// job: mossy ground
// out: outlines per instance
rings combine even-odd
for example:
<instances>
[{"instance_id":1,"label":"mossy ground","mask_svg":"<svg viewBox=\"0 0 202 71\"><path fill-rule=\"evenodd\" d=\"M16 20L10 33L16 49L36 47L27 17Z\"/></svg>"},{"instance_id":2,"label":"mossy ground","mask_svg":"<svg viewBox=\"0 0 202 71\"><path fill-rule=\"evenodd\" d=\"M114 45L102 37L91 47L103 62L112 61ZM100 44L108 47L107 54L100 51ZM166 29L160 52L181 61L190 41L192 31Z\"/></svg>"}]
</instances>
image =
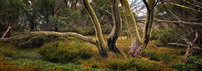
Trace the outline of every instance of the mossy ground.
<instances>
[{"instance_id":1,"label":"mossy ground","mask_svg":"<svg viewBox=\"0 0 202 71\"><path fill-rule=\"evenodd\" d=\"M31 48L27 49L21 48L16 48L10 44L4 42L0 42L0 55L1 59L0 64L0 70L10 70L14 69L22 71L42 71L46 70L51 71L73 71L71 70L78 71L115 71L113 70L120 71L170 71L174 71L186 68L182 65L183 59L186 48L178 47L159 47L157 42L151 40L148 46L145 50L139 57L135 58L131 57L128 55L128 51L130 44L130 40L126 37L123 36L118 39L117 44L118 48L120 49L122 53L120 54L113 54L115 53L109 51L108 53L109 57L108 58L104 58L100 56L97 47L92 44L73 38L68 38L67 40L61 41L59 41L63 44L81 44L89 47L87 48L93 50L93 54L90 58L86 59L80 59L76 58L76 61L72 62L66 61L62 61L59 63L47 60L43 55L40 55L41 48ZM197 66L194 67L187 67L191 70L198 70ZM193 57L199 60L200 62L201 57L197 56ZM194 66L195 64L190 65ZM49 43L45 44L48 45ZM73 56L72 59L74 59Z\"/></svg>"}]
</instances>

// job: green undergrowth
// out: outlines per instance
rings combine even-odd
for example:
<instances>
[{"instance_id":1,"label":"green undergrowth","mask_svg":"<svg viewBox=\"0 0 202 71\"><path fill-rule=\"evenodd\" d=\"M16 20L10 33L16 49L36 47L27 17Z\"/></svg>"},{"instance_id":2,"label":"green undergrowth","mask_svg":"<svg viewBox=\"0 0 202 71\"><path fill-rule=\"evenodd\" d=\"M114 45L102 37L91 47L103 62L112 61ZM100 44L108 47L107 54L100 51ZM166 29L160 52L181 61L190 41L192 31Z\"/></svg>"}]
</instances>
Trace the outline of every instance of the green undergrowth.
<instances>
[{"instance_id":1,"label":"green undergrowth","mask_svg":"<svg viewBox=\"0 0 202 71\"><path fill-rule=\"evenodd\" d=\"M163 47L159 46L162 44L154 40L149 42L148 46L138 58L134 58L128 55L128 50L130 45L130 41L131 40L126 37L122 37L118 39L117 44L118 47L122 53L123 54L113 54L115 53L109 51L108 53L109 57L108 58L104 58L100 56L97 48L96 45L79 40L75 38L70 37L66 38L61 37L58 39L63 39L58 41L46 43L40 47L34 48L32 48L26 47L26 49L22 48L17 48L13 45L9 43L6 43L0 42L0 56L2 60L0 62L1 68L0 70L3 71L6 69L16 69L16 71L45 71L43 70L50 71L190 71L200 71L202 67L201 66L200 64L196 64L195 62L202 63L202 59L200 55L192 54L194 55L190 56L189 64L186 67L183 63L186 50L186 48L180 47ZM28 68L32 70L24 70ZM89 37L93 37L95 36L91 36Z\"/></svg>"}]
</instances>

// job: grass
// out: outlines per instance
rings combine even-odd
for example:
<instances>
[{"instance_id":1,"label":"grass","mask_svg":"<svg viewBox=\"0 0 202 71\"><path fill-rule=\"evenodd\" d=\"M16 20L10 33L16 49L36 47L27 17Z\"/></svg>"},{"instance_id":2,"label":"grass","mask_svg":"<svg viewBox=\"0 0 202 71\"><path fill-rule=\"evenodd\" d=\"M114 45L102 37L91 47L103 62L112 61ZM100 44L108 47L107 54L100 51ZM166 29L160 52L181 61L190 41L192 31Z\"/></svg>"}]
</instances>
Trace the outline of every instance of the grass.
<instances>
[{"instance_id":1,"label":"grass","mask_svg":"<svg viewBox=\"0 0 202 71\"><path fill-rule=\"evenodd\" d=\"M130 41L127 37L120 37L117 42L117 47L121 50L122 54L114 54L114 53L110 51L108 52L109 56L108 58L104 58L100 56L98 50L95 45L70 37L68 39L61 42L63 44L82 44L86 45L91 48L94 52L92 57L88 59L79 59L72 63L63 63L51 62L45 59L44 59L43 55L38 55L40 50L40 48L25 49L14 48L14 46L13 46L8 43L4 43L0 42L1 57L6 57L6 60L12 64L13 65L18 66L22 66L20 67L27 65L38 66L45 69L51 69L51 68L55 69L59 71L71 70L78 71L111 71L115 70L120 71L118 70L125 71L145 71L149 70L158 71L173 71L183 69L181 68L187 69L191 68L193 69L195 67L181 67L184 66L180 64L182 64L184 55L186 48L178 47L161 47L157 46L160 45L155 41L150 41L147 48L145 50L143 54L138 58L131 58L128 54L128 52L130 44L131 39ZM13 57L11 56L17 53L20 53L19 57ZM7 51L9 52L1 54L3 49L3 52ZM5 56L9 54L12 55L10 56ZM31 59L33 58L31 57L37 57L35 58ZM107 37L107 35L104 36ZM95 36L90 36L93 37ZM13 53L8 53L11 52Z\"/></svg>"}]
</instances>

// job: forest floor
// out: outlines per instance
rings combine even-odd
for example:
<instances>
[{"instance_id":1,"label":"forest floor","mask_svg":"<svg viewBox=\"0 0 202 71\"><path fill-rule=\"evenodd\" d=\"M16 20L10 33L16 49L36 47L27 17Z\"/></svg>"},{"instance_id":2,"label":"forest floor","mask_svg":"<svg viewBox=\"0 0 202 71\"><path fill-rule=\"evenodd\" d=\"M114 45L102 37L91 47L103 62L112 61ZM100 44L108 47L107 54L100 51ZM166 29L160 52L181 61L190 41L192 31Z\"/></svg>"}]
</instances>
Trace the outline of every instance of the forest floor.
<instances>
[{"instance_id":1,"label":"forest floor","mask_svg":"<svg viewBox=\"0 0 202 71\"><path fill-rule=\"evenodd\" d=\"M43 56L40 52L41 48L40 47L34 48L17 48L11 44L10 43L0 42L0 70L10 70L15 69L15 71L19 70L20 71L24 70L25 71L38 71L42 70L51 71L57 70L55 71L72 71L70 70L79 71L118 71L148 71L179 71L183 69L184 69L183 64L183 60L186 49L187 48L179 47L163 47L157 46L160 44L155 41L150 41L147 48L145 50L139 57L135 58L132 57L128 55L128 51L130 44L130 40L126 37L123 36L118 39L117 44L118 48L120 49L122 53L120 54L116 54L112 52L108 52L109 57L108 58L104 58L100 56L98 51L95 45L76 39L72 38L68 38L68 40L58 41L59 42L63 44L68 44L73 43L80 44L80 43L85 45L91 49L93 50L93 54L90 58L86 59L78 59L74 61L66 62L60 62L62 61L57 62L46 59L47 56ZM195 69L198 67L194 64L190 64L187 68L191 69ZM202 60L202 58L198 56L191 56L190 59L191 60L199 59ZM51 43L46 43L47 46ZM58 47L61 45L57 45ZM59 53L58 56L60 56ZM72 58L73 59L77 57ZM50 42L53 43L55 42Z\"/></svg>"}]
</instances>

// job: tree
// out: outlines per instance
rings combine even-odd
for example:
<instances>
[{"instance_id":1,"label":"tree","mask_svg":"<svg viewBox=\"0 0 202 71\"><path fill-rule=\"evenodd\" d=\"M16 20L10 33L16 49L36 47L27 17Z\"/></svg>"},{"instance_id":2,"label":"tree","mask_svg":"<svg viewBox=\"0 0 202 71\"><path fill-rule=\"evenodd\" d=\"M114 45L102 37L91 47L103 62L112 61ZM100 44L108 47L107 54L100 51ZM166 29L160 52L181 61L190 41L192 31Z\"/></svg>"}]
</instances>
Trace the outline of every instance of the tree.
<instances>
[{"instance_id":1,"label":"tree","mask_svg":"<svg viewBox=\"0 0 202 71\"><path fill-rule=\"evenodd\" d=\"M104 40L102 33L101 27L99 22L95 13L90 5L89 1L87 0L83 0L84 6L86 9L91 19L93 24L94 24L95 34L96 32L96 39L98 40L97 44L98 42L98 46L97 46L101 55L102 56L107 57L107 50L106 49L107 45L105 41Z\"/></svg>"},{"instance_id":2,"label":"tree","mask_svg":"<svg viewBox=\"0 0 202 71\"><path fill-rule=\"evenodd\" d=\"M198 7L202 4L199 4L196 0L192 1L188 1L184 0L180 1L176 1L170 0L172 1L161 1L161 3L158 8L158 10L163 10L158 12L161 13L163 11L167 13L161 15L157 15L158 20L156 21L158 22L165 23L168 25L164 27L170 28L167 30L171 30L174 34L173 35L178 38L178 42L171 42L167 44L172 45L184 47L187 47L186 53L185 54L184 65L187 65L189 60L189 56L191 56L194 50L199 51L201 51L200 46L201 40L200 42L201 31L200 33L201 28L200 28L202 24L201 17L202 14L199 12L201 12L200 9L202 9L202 8ZM196 61L195 63L197 63ZM196 5L193 5L194 4Z\"/></svg>"},{"instance_id":3,"label":"tree","mask_svg":"<svg viewBox=\"0 0 202 71\"><path fill-rule=\"evenodd\" d=\"M147 11L147 16L146 20L147 19L144 30L143 34L143 38L142 39L139 33L136 21L131 10L129 5L128 0L120 0L121 3L124 11L126 20L127 22L128 28L132 41L130 48L130 52L129 50L130 55L135 57L144 49L145 49L149 41L150 34L153 21L154 17L153 15L154 9L155 6L157 2L154 0L148 0L148 2L145 0L143 0L144 4L146 5Z\"/></svg>"},{"instance_id":4,"label":"tree","mask_svg":"<svg viewBox=\"0 0 202 71\"><path fill-rule=\"evenodd\" d=\"M116 53L120 53L120 50L117 48L116 43L117 40L120 34L121 28L122 28L122 24L119 10L118 4L118 0L112 0L112 11L113 17L112 15L113 19L113 28L107 39L108 46L110 49L112 51Z\"/></svg>"}]
</instances>

